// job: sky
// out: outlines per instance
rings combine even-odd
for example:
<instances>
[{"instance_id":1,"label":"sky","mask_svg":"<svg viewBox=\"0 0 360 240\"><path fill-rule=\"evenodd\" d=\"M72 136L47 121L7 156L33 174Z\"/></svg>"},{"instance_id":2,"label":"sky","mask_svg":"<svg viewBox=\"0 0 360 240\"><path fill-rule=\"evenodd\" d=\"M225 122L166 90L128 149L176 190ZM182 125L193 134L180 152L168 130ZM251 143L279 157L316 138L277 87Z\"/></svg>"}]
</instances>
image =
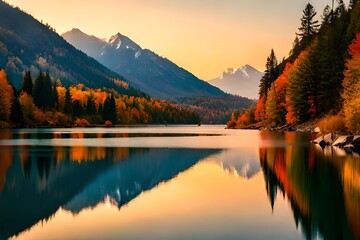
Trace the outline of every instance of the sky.
<instances>
[{"instance_id":1,"label":"sky","mask_svg":"<svg viewBox=\"0 0 360 240\"><path fill-rule=\"evenodd\" d=\"M316 8L319 18L327 4L331 5L331 0L189 0L30 0L7 0L7 2L14 5L55 28L57 32L61 34L74 28L78 28L88 34L103 38L107 38L119 32L127 36L144 48L150 49L160 55L169 59L204 80L208 80L218 77L221 73L229 68L237 68L249 64L263 72L266 60L272 48L279 59L287 57L299 26L303 10L309 1ZM344 2L348 4L348 0Z\"/></svg>"}]
</instances>

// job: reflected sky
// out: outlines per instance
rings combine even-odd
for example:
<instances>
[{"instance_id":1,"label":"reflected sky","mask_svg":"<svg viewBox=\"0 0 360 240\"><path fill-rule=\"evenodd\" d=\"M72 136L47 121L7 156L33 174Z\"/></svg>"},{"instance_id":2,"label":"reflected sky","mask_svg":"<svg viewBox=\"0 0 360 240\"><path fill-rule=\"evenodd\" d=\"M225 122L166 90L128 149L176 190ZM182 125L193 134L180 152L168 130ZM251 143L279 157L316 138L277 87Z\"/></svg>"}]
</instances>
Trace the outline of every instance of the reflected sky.
<instances>
[{"instance_id":1,"label":"reflected sky","mask_svg":"<svg viewBox=\"0 0 360 240\"><path fill-rule=\"evenodd\" d=\"M226 130L221 126L187 127L153 127L96 129L33 129L6 131L1 132L0 151L0 238L27 239L324 239L359 239L360 211L360 156L356 154L349 155L341 149L328 147L323 149L309 143L315 136L310 134L261 131L238 131ZM50 143L28 146L20 144L24 139ZM61 140L69 144L51 144L56 140ZM124 141L132 140L131 144L123 146ZM86 144L73 144L76 139ZM112 140L117 147L107 146Z\"/></svg>"}]
</instances>

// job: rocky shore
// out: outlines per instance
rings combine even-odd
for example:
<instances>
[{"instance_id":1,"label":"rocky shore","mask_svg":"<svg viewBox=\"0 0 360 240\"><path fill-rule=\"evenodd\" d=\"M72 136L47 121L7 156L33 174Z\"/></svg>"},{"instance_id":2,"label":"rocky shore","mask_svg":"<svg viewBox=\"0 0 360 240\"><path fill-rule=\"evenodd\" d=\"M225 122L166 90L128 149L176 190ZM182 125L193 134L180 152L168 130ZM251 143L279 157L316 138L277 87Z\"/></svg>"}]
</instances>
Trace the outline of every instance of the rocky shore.
<instances>
[{"instance_id":1,"label":"rocky shore","mask_svg":"<svg viewBox=\"0 0 360 240\"><path fill-rule=\"evenodd\" d=\"M329 133L316 139L312 141L314 144L318 144L323 148L326 146L332 146L342 148L347 152L352 152L357 151L355 152L360 152L360 135L351 135L337 136L337 135L333 133Z\"/></svg>"}]
</instances>

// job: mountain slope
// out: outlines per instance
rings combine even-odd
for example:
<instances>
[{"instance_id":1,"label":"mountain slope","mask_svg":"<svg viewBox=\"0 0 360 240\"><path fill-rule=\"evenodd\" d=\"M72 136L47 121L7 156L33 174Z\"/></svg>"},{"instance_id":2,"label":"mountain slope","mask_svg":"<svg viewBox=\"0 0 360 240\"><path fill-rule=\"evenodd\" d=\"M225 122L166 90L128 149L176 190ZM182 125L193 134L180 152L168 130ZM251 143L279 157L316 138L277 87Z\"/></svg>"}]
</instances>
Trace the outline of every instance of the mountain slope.
<instances>
[{"instance_id":1,"label":"mountain slope","mask_svg":"<svg viewBox=\"0 0 360 240\"><path fill-rule=\"evenodd\" d=\"M66 40L77 48L84 52L112 70L126 77L133 85L155 97L159 98L168 99L179 97L202 96L225 96L226 94L217 88L212 86L208 83L199 79L189 72L165 58L161 57L155 53L147 49L143 49L137 44L127 37L119 33L111 37L108 42L98 39L94 41L93 37L84 33L80 34L78 29L74 29L62 35ZM100 41L104 44L100 47ZM93 47L97 48L94 51Z\"/></svg>"},{"instance_id":2,"label":"mountain slope","mask_svg":"<svg viewBox=\"0 0 360 240\"><path fill-rule=\"evenodd\" d=\"M263 73L248 65L246 65L237 69L229 69L223 73L220 77L209 81L209 83L217 87L226 92L237 95L253 99L258 99L258 90L259 86Z\"/></svg>"},{"instance_id":3,"label":"mountain slope","mask_svg":"<svg viewBox=\"0 0 360 240\"><path fill-rule=\"evenodd\" d=\"M135 95L143 95L140 91L119 83L117 80L122 80L123 77L111 71L72 46L61 37L49 26L44 25L29 15L16 8L10 6L2 1L0 1L0 68L4 68L9 76L10 80L15 87L19 87L21 83L23 71L30 70L35 76L40 72L49 72L54 79L60 79L65 85L82 83L89 87L99 88L103 87L114 88L120 93Z\"/></svg>"}]
</instances>

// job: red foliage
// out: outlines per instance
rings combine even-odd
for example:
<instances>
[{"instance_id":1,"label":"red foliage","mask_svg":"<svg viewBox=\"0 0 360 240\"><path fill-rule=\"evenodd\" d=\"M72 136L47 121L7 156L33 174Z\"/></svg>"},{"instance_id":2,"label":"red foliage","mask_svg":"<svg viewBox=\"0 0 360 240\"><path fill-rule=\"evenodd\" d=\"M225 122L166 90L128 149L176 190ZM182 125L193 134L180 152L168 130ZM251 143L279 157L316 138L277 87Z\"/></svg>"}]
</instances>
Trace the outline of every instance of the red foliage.
<instances>
[{"instance_id":1,"label":"red foliage","mask_svg":"<svg viewBox=\"0 0 360 240\"><path fill-rule=\"evenodd\" d=\"M360 54L360 33L358 33L355 38L352 42L352 43L353 44L349 45L349 51L350 55L353 55L351 56L358 54Z\"/></svg>"},{"instance_id":2,"label":"red foliage","mask_svg":"<svg viewBox=\"0 0 360 240\"><path fill-rule=\"evenodd\" d=\"M105 122L106 127L107 126L112 126L113 125L111 121L107 120Z\"/></svg>"}]
</instances>

